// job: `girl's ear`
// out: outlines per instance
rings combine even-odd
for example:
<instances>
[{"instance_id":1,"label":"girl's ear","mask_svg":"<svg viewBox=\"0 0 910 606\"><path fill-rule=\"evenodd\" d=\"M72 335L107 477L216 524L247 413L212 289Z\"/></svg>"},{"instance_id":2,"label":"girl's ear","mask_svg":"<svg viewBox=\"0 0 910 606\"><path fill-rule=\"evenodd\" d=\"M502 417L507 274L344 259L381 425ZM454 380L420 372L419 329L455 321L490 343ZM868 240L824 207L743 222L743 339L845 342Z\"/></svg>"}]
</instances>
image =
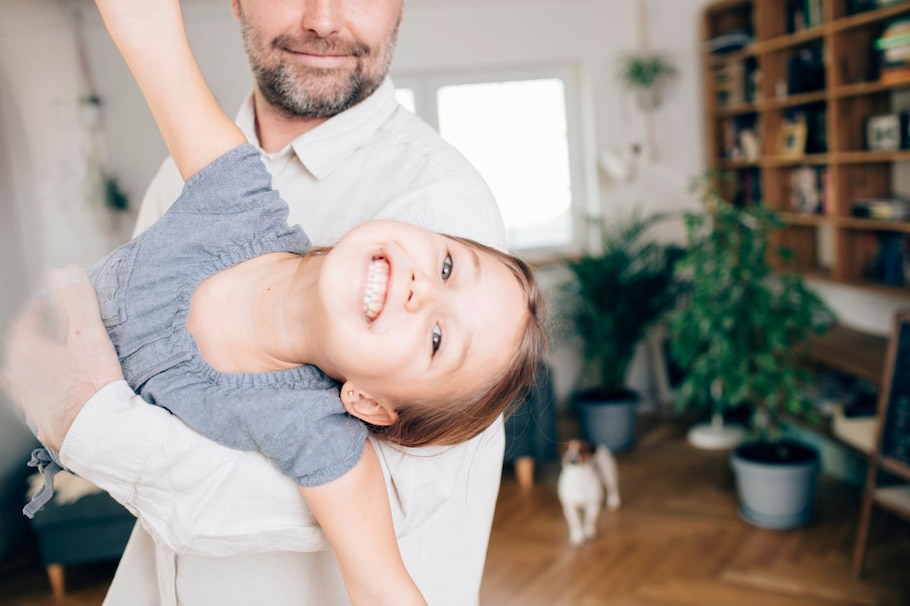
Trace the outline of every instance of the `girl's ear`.
<instances>
[{"instance_id":1,"label":"girl's ear","mask_svg":"<svg viewBox=\"0 0 910 606\"><path fill-rule=\"evenodd\" d=\"M375 426L391 426L397 421L398 416L394 409L384 401L380 401L361 391L349 381L343 384L341 390L341 399L344 407L349 414L365 422Z\"/></svg>"}]
</instances>

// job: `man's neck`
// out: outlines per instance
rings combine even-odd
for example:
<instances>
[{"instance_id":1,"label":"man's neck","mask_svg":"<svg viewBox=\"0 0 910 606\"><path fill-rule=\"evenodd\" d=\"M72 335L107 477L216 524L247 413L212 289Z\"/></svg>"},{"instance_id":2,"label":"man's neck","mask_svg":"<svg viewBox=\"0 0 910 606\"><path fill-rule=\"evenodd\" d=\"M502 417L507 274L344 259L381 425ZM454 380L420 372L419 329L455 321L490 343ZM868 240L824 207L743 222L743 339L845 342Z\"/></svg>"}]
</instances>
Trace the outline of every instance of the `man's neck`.
<instances>
[{"instance_id":1,"label":"man's neck","mask_svg":"<svg viewBox=\"0 0 910 606\"><path fill-rule=\"evenodd\" d=\"M257 90L254 94L253 102L257 137L261 148L268 153L280 151L296 138L326 121L328 118L311 118L292 116L287 113L276 108L267 102Z\"/></svg>"}]
</instances>

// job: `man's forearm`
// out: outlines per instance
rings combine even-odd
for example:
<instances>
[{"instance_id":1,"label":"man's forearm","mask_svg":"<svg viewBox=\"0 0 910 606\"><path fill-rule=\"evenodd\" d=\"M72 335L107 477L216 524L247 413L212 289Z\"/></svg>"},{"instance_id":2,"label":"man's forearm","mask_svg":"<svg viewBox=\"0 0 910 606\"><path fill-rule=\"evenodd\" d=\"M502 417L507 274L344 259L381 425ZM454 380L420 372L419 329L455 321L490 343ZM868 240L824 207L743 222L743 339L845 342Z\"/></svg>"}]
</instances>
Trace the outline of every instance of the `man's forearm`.
<instances>
[{"instance_id":1,"label":"man's forearm","mask_svg":"<svg viewBox=\"0 0 910 606\"><path fill-rule=\"evenodd\" d=\"M217 444L195 433L163 408L150 405L134 394L125 382L118 382L102 390L86 404L72 425L60 453L63 465L104 489L136 515L154 537L179 553L220 556L267 551L317 551L328 547L325 539L299 495L293 482L283 476L259 453L235 451Z\"/></svg>"}]
</instances>

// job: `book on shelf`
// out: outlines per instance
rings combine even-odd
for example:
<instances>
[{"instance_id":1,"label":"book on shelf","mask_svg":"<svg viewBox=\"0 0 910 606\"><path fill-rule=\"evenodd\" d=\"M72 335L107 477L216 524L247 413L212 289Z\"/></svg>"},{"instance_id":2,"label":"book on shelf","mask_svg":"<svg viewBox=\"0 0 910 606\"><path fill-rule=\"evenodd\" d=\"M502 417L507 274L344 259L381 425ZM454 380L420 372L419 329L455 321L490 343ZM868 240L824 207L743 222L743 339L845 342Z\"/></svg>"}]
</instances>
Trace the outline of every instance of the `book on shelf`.
<instances>
[{"instance_id":1,"label":"book on shelf","mask_svg":"<svg viewBox=\"0 0 910 606\"><path fill-rule=\"evenodd\" d=\"M828 168L823 166L803 166L792 169L789 174L790 180L790 210L795 213L806 215L821 215L827 213L830 209L830 198Z\"/></svg>"},{"instance_id":2,"label":"book on shelf","mask_svg":"<svg viewBox=\"0 0 910 606\"><path fill-rule=\"evenodd\" d=\"M887 83L905 80L910 76L910 17L902 16L886 22L881 36L873 42L874 49L879 53L878 58L880 66L880 81Z\"/></svg>"},{"instance_id":3,"label":"book on shelf","mask_svg":"<svg viewBox=\"0 0 910 606\"><path fill-rule=\"evenodd\" d=\"M728 62L721 65L714 69L713 77L717 106L721 108L755 101L759 86L760 76L756 61L753 57L744 60Z\"/></svg>"},{"instance_id":4,"label":"book on shelf","mask_svg":"<svg viewBox=\"0 0 910 606\"><path fill-rule=\"evenodd\" d=\"M730 118L723 121L721 125L721 157L726 160L752 162L759 161L761 152L760 125L760 117L756 114L747 114Z\"/></svg>"},{"instance_id":5,"label":"book on shelf","mask_svg":"<svg viewBox=\"0 0 910 606\"><path fill-rule=\"evenodd\" d=\"M708 52L715 55L723 55L742 50L753 43L754 37L752 30L748 28L744 28L717 35L706 42L706 47Z\"/></svg>"},{"instance_id":6,"label":"book on shelf","mask_svg":"<svg viewBox=\"0 0 910 606\"><path fill-rule=\"evenodd\" d=\"M823 0L790 0L787 5L787 11L786 16L788 33L797 33L821 25L823 20Z\"/></svg>"},{"instance_id":7,"label":"book on shelf","mask_svg":"<svg viewBox=\"0 0 910 606\"><path fill-rule=\"evenodd\" d=\"M904 286L910 283L910 243L910 235L901 232L885 231L880 231L867 234L867 262L863 276L870 280L891 286Z\"/></svg>"}]
</instances>

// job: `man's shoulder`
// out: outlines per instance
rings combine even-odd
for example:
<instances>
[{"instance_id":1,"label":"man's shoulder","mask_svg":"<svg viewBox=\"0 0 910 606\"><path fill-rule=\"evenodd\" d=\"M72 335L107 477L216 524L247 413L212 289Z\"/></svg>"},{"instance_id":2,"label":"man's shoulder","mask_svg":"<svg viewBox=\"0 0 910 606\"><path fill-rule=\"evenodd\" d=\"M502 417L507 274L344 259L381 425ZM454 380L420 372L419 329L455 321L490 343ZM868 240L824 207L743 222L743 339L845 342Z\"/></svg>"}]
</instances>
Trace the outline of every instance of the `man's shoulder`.
<instances>
[{"instance_id":1,"label":"man's shoulder","mask_svg":"<svg viewBox=\"0 0 910 606\"><path fill-rule=\"evenodd\" d=\"M415 157L424 160L430 165L465 179L483 182L482 177L464 155L455 147L443 139L439 133L421 119L400 106L387 122L378 130L375 144L393 148L398 147Z\"/></svg>"},{"instance_id":2,"label":"man's shoulder","mask_svg":"<svg viewBox=\"0 0 910 606\"><path fill-rule=\"evenodd\" d=\"M495 206L494 196L484 178L460 151L441 137L432 127L406 109L400 108L377 132L371 144L382 152L400 173L409 173L416 185L432 183L445 184L452 188L451 195Z\"/></svg>"}]
</instances>

